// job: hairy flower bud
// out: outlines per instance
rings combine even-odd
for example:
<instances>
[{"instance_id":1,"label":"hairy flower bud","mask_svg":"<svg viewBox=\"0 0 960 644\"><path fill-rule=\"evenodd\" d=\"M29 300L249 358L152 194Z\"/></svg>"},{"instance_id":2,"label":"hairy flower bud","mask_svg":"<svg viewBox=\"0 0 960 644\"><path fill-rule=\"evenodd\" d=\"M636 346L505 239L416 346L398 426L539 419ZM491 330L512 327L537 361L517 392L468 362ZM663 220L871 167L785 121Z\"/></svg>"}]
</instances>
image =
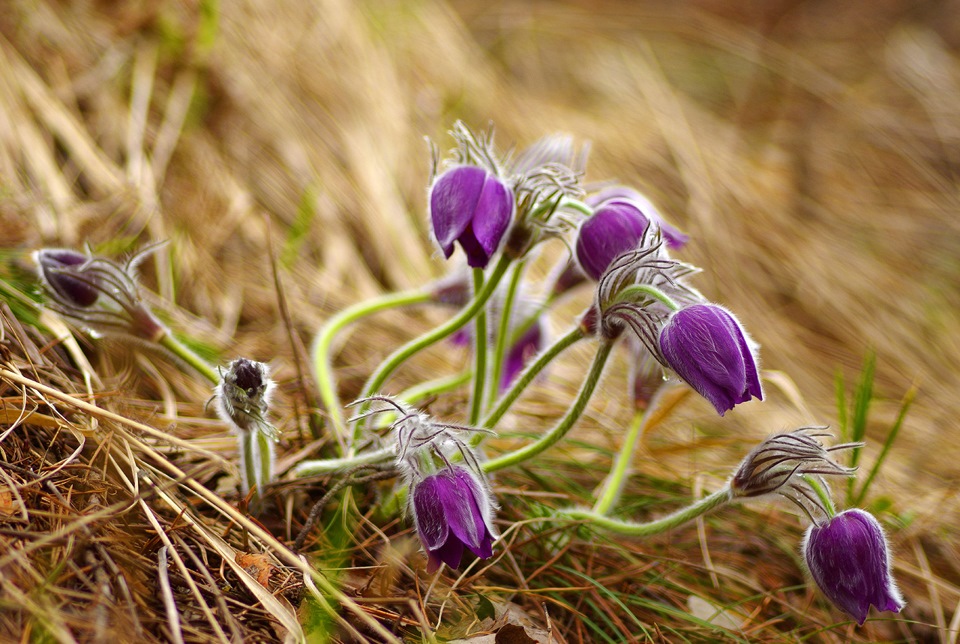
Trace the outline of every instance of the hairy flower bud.
<instances>
[{"instance_id":1,"label":"hairy flower bud","mask_svg":"<svg viewBox=\"0 0 960 644\"><path fill-rule=\"evenodd\" d=\"M604 204L582 223L576 239L576 255L581 267L593 280L598 280L617 257L636 249L651 222L635 205L624 202Z\"/></svg>"},{"instance_id":2,"label":"hairy flower bud","mask_svg":"<svg viewBox=\"0 0 960 644\"><path fill-rule=\"evenodd\" d=\"M137 264L160 245L153 245L135 255L122 266L112 261L66 249L41 249L35 253L39 274L48 296L50 308L65 316L75 320L94 334L118 336L151 342L159 341L169 332L142 301L136 271Z\"/></svg>"},{"instance_id":3,"label":"hairy flower bud","mask_svg":"<svg viewBox=\"0 0 960 644\"><path fill-rule=\"evenodd\" d=\"M266 421L266 415L275 385L270 377L270 369L267 364L242 358L238 358L230 363L227 369L222 374L222 379L215 391L218 415L232 427L244 432L260 430L276 440L276 429Z\"/></svg>"},{"instance_id":4,"label":"hairy flower bud","mask_svg":"<svg viewBox=\"0 0 960 644\"><path fill-rule=\"evenodd\" d=\"M417 531L429 559L428 570L433 573L442 562L455 569L460 566L465 549L482 559L493 557L492 545L497 533L492 523L493 505L485 485L469 469L459 466L453 466L414 483L411 494L411 506Z\"/></svg>"},{"instance_id":5,"label":"hairy flower bud","mask_svg":"<svg viewBox=\"0 0 960 644\"><path fill-rule=\"evenodd\" d=\"M863 510L850 509L836 515L821 525L811 525L804 538L802 549L807 566L816 584L832 603L856 619L860 626L866 621L871 603L880 611L900 612L905 603L891 575L891 561L888 544L881 526L873 516Z\"/></svg>"},{"instance_id":6,"label":"hairy flower bud","mask_svg":"<svg viewBox=\"0 0 960 644\"><path fill-rule=\"evenodd\" d=\"M100 294L97 288L89 282L92 278L86 279L78 275L82 273L70 274L78 267L83 266L90 258L85 254L68 249L42 249L36 252L36 258L39 268L39 273L49 292L58 302L63 301L64 305L84 308L92 306L97 300Z\"/></svg>"},{"instance_id":7,"label":"hairy flower bud","mask_svg":"<svg viewBox=\"0 0 960 644\"><path fill-rule=\"evenodd\" d=\"M620 203L624 202L631 203L648 217L651 221L656 222L660 229L668 247L672 249L682 248L689 240L689 236L667 222L653 203L641 193L631 188L623 186L613 186L602 190L586 198L584 202L593 207L598 207L611 203Z\"/></svg>"},{"instance_id":8,"label":"hairy flower bud","mask_svg":"<svg viewBox=\"0 0 960 644\"><path fill-rule=\"evenodd\" d=\"M723 307L713 304L693 304L671 314L659 334L659 346L664 362L695 390L709 400L721 416L736 405L748 401L753 397L762 400L763 394L758 372L757 348L733 315Z\"/></svg>"},{"instance_id":9,"label":"hairy flower bud","mask_svg":"<svg viewBox=\"0 0 960 644\"><path fill-rule=\"evenodd\" d=\"M513 194L497 176L482 167L467 165L460 165L447 170L434 181L430 191L429 206L434 235L446 258L452 255L455 242L459 242L467 257L467 263L472 267L485 268L497 250L513 218L514 204Z\"/></svg>"}]
</instances>

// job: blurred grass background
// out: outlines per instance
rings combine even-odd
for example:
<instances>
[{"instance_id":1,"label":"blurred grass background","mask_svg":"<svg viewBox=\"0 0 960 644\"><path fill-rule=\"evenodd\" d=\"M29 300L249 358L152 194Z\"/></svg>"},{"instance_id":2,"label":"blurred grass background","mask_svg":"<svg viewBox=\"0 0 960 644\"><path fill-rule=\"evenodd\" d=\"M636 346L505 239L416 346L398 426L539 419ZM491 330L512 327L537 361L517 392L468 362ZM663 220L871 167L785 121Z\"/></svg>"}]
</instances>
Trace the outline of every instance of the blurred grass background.
<instances>
[{"instance_id":1,"label":"blurred grass background","mask_svg":"<svg viewBox=\"0 0 960 644\"><path fill-rule=\"evenodd\" d=\"M835 424L834 379L838 371L852 384L869 349L877 352L877 376L866 460L876 454L907 390L920 391L875 490L912 519L895 538L898 556L916 572L908 598L931 641L955 641L960 558L951 537L960 525L960 449L957 433L960 339L960 191L960 7L956 2L696 1L681 2L249 1L140 2L7 0L0 12L0 229L6 249L90 245L117 254L159 239L172 240L145 278L171 308L174 324L207 341L227 359L238 354L272 361L282 382L296 378L290 343L273 284L271 251L280 257L280 277L294 327L304 343L333 310L385 290L414 286L445 271L427 237L424 201L430 163L424 136L449 148L445 132L458 117L479 130L494 122L500 146L521 145L560 130L593 145L586 181L616 179L643 190L692 240L682 258L706 269L695 283L704 294L732 308L761 345L764 368L788 373L804 403L769 385L767 401L717 419L705 401L692 402L681 419L648 439L653 454L680 454L654 467L690 476L708 464L735 463L748 445L768 433L810 422ZM385 318L353 337L341 356L344 389L354 392L379 359L426 319L413 314ZM613 380L582 426L598 428L602 445L616 449L616 430L629 420L628 402ZM172 389L132 379L123 364L112 384L164 402L205 399L202 388L174 376ZM555 412L577 387L578 368L569 364L538 400ZM287 422L302 424L295 385L281 401Z\"/></svg>"}]
</instances>

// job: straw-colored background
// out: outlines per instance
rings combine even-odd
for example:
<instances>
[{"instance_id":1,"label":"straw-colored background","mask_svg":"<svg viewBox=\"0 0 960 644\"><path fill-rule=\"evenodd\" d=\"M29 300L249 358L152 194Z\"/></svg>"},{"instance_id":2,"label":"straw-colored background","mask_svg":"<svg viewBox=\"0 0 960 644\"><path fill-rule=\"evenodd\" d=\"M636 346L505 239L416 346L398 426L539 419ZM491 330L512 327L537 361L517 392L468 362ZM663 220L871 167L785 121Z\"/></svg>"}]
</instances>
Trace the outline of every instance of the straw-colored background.
<instances>
[{"instance_id":1,"label":"straw-colored background","mask_svg":"<svg viewBox=\"0 0 960 644\"><path fill-rule=\"evenodd\" d=\"M960 6L952 2L567 2L373 2L281 0L222 2L211 22L196 3L11 1L0 12L0 229L5 247L104 245L113 240L172 240L149 284L196 318L178 320L226 351L273 360L281 378L292 378L287 335L277 307L267 243L281 249L305 203L314 218L283 281L294 323L305 339L337 308L385 290L413 286L445 270L427 239L424 211L429 161L424 135L448 148L445 132L458 117L478 129L495 122L500 146L524 145L557 130L593 144L587 181L615 178L645 191L693 240L681 257L705 269L696 285L708 296L732 308L762 346L763 367L787 373L809 409L801 412L776 386L767 385L768 403L745 406L719 421L705 402L692 403L688 419L722 433L754 437L807 422L835 423L834 378L839 368L851 384L869 347L878 351L878 378L869 456L911 385L920 391L878 486L901 509L915 509L914 535L931 535L930 548L957 526L958 437L960 196ZM354 338L344 356L346 388L357 387L379 358L409 335L409 321L401 319ZM610 384L611 403L589 417L597 427L614 428L628 418L620 391ZM567 390L555 393L558 402L576 389L575 369Z\"/></svg>"}]
</instances>

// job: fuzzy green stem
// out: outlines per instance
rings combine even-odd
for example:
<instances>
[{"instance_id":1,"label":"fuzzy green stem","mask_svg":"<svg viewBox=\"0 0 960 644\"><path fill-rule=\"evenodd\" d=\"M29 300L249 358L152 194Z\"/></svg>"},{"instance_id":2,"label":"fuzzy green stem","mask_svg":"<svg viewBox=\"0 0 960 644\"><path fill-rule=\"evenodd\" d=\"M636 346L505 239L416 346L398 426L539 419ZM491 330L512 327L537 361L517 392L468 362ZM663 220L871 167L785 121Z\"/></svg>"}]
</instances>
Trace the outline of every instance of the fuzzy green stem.
<instances>
[{"instance_id":1,"label":"fuzzy green stem","mask_svg":"<svg viewBox=\"0 0 960 644\"><path fill-rule=\"evenodd\" d=\"M602 493L593 508L593 512L599 515L604 515L608 514L621 495L629 468L633 458L634 449L646 426L647 420L650 416L650 409L636 413L629 427L613 468L605 481Z\"/></svg>"},{"instance_id":2,"label":"fuzzy green stem","mask_svg":"<svg viewBox=\"0 0 960 644\"><path fill-rule=\"evenodd\" d=\"M476 316L474 323L474 359L473 386L470 405L469 424L474 425L479 419L482 412L487 366L487 322L486 307L481 307ZM473 282L475 298L483 289L484 281L483 268L473 268Z\"/></svg>"},{"instance_id":3,"label":"fuzzy green stem","mask_svg":"<svg viewBox=\"0 0 960 644\"><path fill-rule=\"evenodd\" d=\"M241 492L245 497L251 488L256 490L254 497L259 497L258 474L258 469L255 454L256 448L252 439L260 432L254 431L241 431L238 435L238 443L243 486Z\"/></svg>"},{"instance_id":4,"label":"fuzzy green stem","mask_svg":"<svg viewBox=\"0 0 960 644\"><path fill-rule=\"evenodd\" d=\"M652 297L666 306L672 311L677 311L680 307L676 302L660 289L648 284L633 284L626 287L620 291L615 299L614 303L619 303L632 300L638 295Z\"/></svg>"},{"instance_id":5,"label":"fuzzy green stem","mask_svg":"<svg viewBox=\"0 0 960 644\"><path fill-rule=\"evenodd\" d=\"M292 470L295 478L303 478L344 471L363 465L385 462L395 457L395 448L392 444L388 446L374 451L364 452L350 458L307 460L300 463Z\"/></svg>"},{"instance_id":6,"label":"fuzzy green stem","mask_svg":"<svg viewBox=\"0 0 960 644\"><path fill-rule=\"evenodd\" d=\"M172 333L166 332L158 341L159 344L171 352L180 359L185 362L206 378L213 384L219 384L221 378L217 370L185 345L176 339Z\"/></svg>"},{"instance_id":7,"label":"fuzzy green stem","mask_svg":"<svg viewBox=\"0 0 960 644\"><path fill-rule=\"evenodd\" d=\"M357 303L341 311L329 319L320 330L313 345L312 356L314 372L321 399L328 414L336 436L342 447L347 433L335 378L333 373L331 347L337 335L347 326L359 320L382 310L427 302L431 299L430 293L422 290L411 290L387 295Z\"/></svg>"},{"instance_id":8,"label":"fuzzy green stem","mask_svg":"<svg viewBox=\"0 0 960 644\"><path fill-rule=\"evenodd\" d=\"M500 312L499 328L497 333L492 365L488 387L487 408L493 406L499 391L502 374L504 358L509 347L513 346L514 342L510 332L512 312L521 279L526 264L526 260L521 260L514 267Z\"/></svg>"},{"instance_id":9,"label":"fuzzy green stem","mask_svg":"<svg viewBox=\"0 0 960 644\"><path fill-rule=\"evenodd\" d=\"M829 490L823 485L821 480L814 476L804 475L803 478L814 490L821 502L823 508L828 516L828 519L832 519L836 513L836 509Z\"/></svg>"},{"instance_id":10,"label":"fuzzy green stem","mask_svg":"<svg viewBox=\"0 0 960 644\"><path fill-rule=\"evenodd\" d=\"M381 388L391 374L405 361L420 351L442 340L455 332L472 319L483 307L492 294L510 264L510 258L503 256L494 268L483 288L461 312L444 324L403 345L387 357L380 365L364 386L361 397L365 398L380 392Z\"/></svg>"},{"instance_id":11,"label":"fuzzy green stem","mask_svg":"<svg viewBox=\"0 0 960 644\"><path fill-rule=\"evenodd\" d=\"M564 437L580 417L585 409L600 379L614 343L608 340L602 340L599 346L593 362L576 400L561 421L552 429L536 441L522 448L483 463L482 468L485 472L490 473L520 463L533 457L549 448Z\"/></svg>"},{"instance_id":12,"label":"fuzzy green stem","mask_svg":"<svg viewBox=\"0 0 960 644\"><path fill-rule=\"evenodd\" d=\"M452 391L469 382L472 376L472 372L468 370L450 376L446 376L420 383L409 388L400 393L397 397L404 402L413 405L427 398Z\"/></svg>"},{"instance_id":13,"label":"fuzzy green stem","mask_svg":"<svg viewBox=\"0 0 960 644\"><path fill-rule=\"evenodd\" d=\"M582 327L578 325L546 350L540 353L536 360L524 370L506 393L500 399L495 409L482 420L480 426L486 428L493 428L533 379L555 358L566 349L585 337Z\"/></svg>"},{"instance_id":14,"label":"fuzzy green stem","mask_svg":"<svg viewBox=\"0 0 960 644\"><path fill-rule=\"evenodd\" d=\"M592 511L580 510L564 510L557 513L556 518L587 522L600 529L624 535L636 537L647 537L657 535L679 527L724 505L730 501L731 497L729 488L725 487L688 506L659 519L644 523L629 522L610 518Z\"/></svg>"}]
</instances>

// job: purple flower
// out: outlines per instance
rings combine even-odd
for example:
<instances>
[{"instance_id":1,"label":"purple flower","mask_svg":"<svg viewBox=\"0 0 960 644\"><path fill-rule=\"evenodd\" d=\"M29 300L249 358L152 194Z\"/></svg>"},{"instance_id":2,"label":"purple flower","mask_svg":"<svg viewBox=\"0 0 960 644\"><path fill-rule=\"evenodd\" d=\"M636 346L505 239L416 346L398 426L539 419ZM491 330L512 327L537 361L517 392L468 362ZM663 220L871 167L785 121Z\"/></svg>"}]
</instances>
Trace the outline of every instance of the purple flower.
<instances>
[{"instance_id":1,"label":"purple flower","mask_svg":"<svg viewBox=\"0 0 960 644\"><path fill-rule=\"evenodd\" d=\"M492 546L496 533L491 522L494 509L485 485L479 481L471 471L463 467L455 466L428 477L414 485L412 492L412 506L416 528L429 560L428 571L434 572L442 562L455 569L459 567L465 548L484 560L493 556Z\"/></svg>"},{"instance_id":2,"label":"purple flower","mask_svg":"<svg viewBox=\"0 0 960 644\"><path fill-rule=\"evenodd\" d=\"M838 514L822 525L811 525L805 536L802 548L807 565L816 584L832 603L856 619L860 626L865 622L871 604L881 611L899 612L905 603L890 574L891 564L889 550L883 530L877 520L867 512L857 509L851 509Z\"/></svg>"},{"instance_id":3,"label":"purple flower","mask_svg":"<svg viewBox=\"0 0 960 644\"><path fill-rule=\"evenodd\" d=\"M73 270L88 262L90 258L85 254L67 249L42 249L36 252L36 259L41 277L48 286L51 296L64 303L64 306L71 306L85 308L92 306L98 299L100 293L90 280L95 278L85 276L79 271Z\"/></svg>"},{"instance_id":4,"label":"purple flower","mask_svg":"<svg viewBox=\"0 0 960 644\"><path fill-rule=\"evenodd\" d=\"M485 268L491 257L495 253L511 222L514 209L514 199L512 193L503 182L492 173L481 167L469 165L460 165L447 170L434 181L430 193L430 214L435 237L446 258L452 255L455 242L459 242L467 257L467 263L472 267Z\"/></svg>"},{"instance_id":5,"label":"purple flower","mask_svg":"<svg viewBox=\"0 0 960 644\"><path fill-rule=\"evenodd\" d=\"M521 373L530 359L538 354L543 347L545 333L539 318L517 341L508 351L504 361L499 388L501 393L505 391Z\"/></svg>"},{"instance_id":6,"label":"purple flower","mask_svg":"<svg viewBox=\"0 0 960 644\"><path fill-rule=\"evenodd\" d=\"M599 280L605 271L618 256L636 249L651 220L632 204L625 201L601 205L581 226L576 240L576 256L583 270L594 280Z\"/></svg>"},{"instance_id":7,"label":"purple flower","mask_svg":"<svg viewBox=\"0 0 960 644\"><path fill-rule=\"evenodd\" d=\"M602 190L597 193L586 198L585 202L593 208L611 203L631 203L641 211L651 220L657 223L669 248L674 249L682 248L689 240L689 236L665 221L659 211L650 200L636 190L622 186L614 186Z\"/></svg>"},{"instance_id":8,"label":"purple flower","mask_svg":"<svg viewBox=\"0 0 960 644\"><path fill-rule=\"evenodd\" d=\"M758 374L756 348L734 316L724 308L714 304L693 304L671 314L659 335L659 347L664 362L695 390L710 401L721 416L737 404L749 401L753 397L762 400L762 390Z\"/></svg>"}]
</instances>

